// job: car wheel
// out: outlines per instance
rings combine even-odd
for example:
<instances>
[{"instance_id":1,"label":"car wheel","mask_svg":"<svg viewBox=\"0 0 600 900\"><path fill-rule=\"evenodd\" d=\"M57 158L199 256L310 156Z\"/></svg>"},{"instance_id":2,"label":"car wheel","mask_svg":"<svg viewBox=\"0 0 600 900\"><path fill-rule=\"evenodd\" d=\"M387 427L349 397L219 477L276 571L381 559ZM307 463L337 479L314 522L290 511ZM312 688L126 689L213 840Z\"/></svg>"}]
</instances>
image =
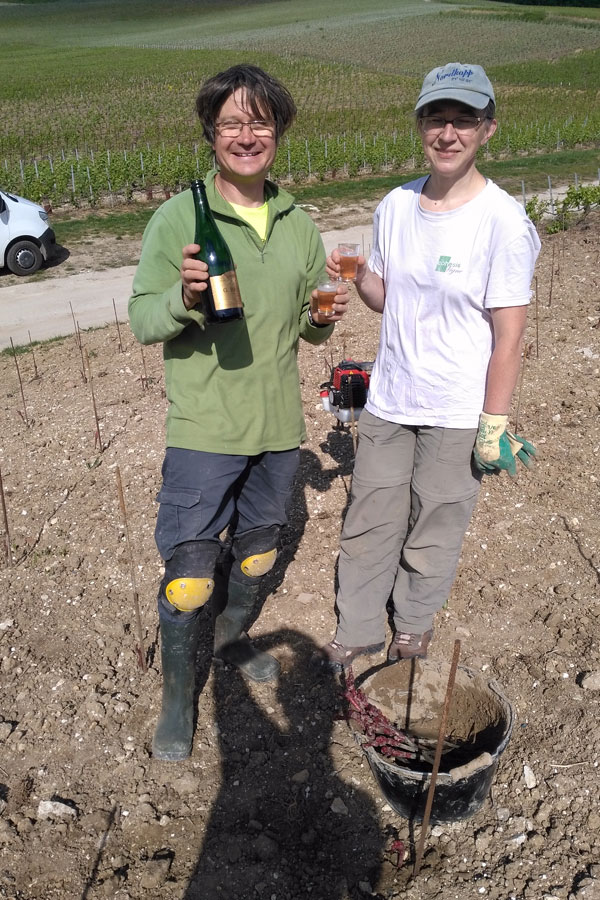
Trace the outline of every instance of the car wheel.
<instances>
[{"instance_id":1,"label":"car wheel","mask_svg":"<svg viewBox=\"0 0 600 900\"><path fill-rule=\"evenodd\" d=\"M11 272L17 275L23 276L35 273L41 266L43 261L43 257L39 248L33 241L23 240L17 242L11 246L6 255L6 265Z\"/></svg>"}]
</instances>

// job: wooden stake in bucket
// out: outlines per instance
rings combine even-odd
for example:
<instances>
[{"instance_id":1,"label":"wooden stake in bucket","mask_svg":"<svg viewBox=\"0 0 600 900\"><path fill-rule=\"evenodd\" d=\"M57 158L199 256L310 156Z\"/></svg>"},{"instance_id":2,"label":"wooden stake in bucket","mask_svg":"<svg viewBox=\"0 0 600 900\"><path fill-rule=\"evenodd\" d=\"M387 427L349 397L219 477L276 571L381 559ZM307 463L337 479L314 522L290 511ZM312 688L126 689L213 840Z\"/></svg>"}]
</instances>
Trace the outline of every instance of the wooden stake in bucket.
<instances>
[{"instance_id":1,"label":"wooden stake in bucket","mask_svg":"<svg viewBox=\"0 0 600 900\"><path fill-rule=\"evenodd\" d=\"M413 873L413 877L417 876L420 870L426 835L430 817L444 741L446 734L448 714L460 653L460 641L456 639L448 680L438 735L435 756L430 781L422 824L420 838L417 847Z\"/></svg>"}]
</instances>

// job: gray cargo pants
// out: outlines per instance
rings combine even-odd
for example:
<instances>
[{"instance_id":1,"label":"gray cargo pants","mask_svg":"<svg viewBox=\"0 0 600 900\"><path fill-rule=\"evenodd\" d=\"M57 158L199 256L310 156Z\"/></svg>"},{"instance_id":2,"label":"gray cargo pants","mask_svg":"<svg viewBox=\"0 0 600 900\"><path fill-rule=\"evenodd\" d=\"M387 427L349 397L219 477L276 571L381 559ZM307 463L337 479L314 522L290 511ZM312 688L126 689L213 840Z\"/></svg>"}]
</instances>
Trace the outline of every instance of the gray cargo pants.
<instances>
[{"instance_id":1,"label":"gray cargo pants","mask_svg":"<svg viewBox=\"0 0 600 900\"><path fill-rule=\"evenodd\" d=\"M388 598L393 597L395 627L399 631L421 634L431 628L434 615L447 600L453 583L464 536L476 502L481 476L472 466L471 460L477 429L454 429L426 426L405 426L381 419L364 410L359 420L359 441L353 477L351 502L343 527L338 571L339 581L337 604L340 616L336 637L346 648L383 642L386 632L385 611Z\"/></svg>"}]
</instances>

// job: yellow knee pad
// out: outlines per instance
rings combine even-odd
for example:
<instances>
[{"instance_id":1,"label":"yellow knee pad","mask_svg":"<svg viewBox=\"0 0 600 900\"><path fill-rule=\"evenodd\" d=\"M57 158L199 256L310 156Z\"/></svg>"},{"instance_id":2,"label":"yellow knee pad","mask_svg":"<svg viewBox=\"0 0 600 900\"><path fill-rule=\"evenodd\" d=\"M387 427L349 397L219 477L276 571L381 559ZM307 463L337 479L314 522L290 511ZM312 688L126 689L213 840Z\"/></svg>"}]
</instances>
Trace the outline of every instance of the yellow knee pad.
<instances>
[{"instance_id":1,"label":"yellow knee pad","mask_svg":"<svg viewBox=\"0 0 600 900\"><path fill-rule=\"evenodd\" d=\"M243 573L247 576L254 577L258 577L263 575L270 571L275 563L278 551L274 548L265 552L252 555L247 557L241 561L240 566Z\"/></svg>"},{"instance_id":2,"label":"yellow knee pad","mask_svg":"<svg viewBox=\"0 0 600 900\"><path fill-rule=\"evenodd\" d=\"M214 587L214 580L210 578L183 577L174 579L167 584L165 590L165 596L171 605L183 612L192 611L205 605L212 595Z\"/></svg>"}]
</instances>

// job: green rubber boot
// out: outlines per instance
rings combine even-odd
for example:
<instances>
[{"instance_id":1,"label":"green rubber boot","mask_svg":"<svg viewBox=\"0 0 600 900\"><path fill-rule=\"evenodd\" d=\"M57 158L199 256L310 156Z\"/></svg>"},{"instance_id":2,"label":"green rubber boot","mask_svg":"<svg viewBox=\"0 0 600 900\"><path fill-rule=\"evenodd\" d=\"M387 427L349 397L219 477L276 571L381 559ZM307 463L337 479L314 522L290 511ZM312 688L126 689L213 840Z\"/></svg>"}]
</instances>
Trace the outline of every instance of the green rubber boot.
<instances>
[{"instance_id":1,"label":"green rubber boot","mask_svg":"<svg viewBox=\"0 0 600 900\"><path fill-rule=\"evenodd\" d=\"M280 670L279 662L271 655L256 649L244 630L250 622L258 600L259 584L241 583L230 578L228 583L226 599L223 591L218 591L218 583L213 595L214 603L214 658L238 667L250 680L261 682L276 680Z\"/></svg>"},{"instance_id":2,"label":"green rubber boot","mask_svg":"<svg viewBox=\"0 0 600 900\"><path fill-rule=\"evenodd\" d=\"M181 625L165 620L160 621L161 651L163 682L161 715L153 737L152 754L154 758L166 761L177 761L185 759L191 755L193 735L196 654L200 629L200 615L192 621Z\"/></svg>"}]
</instances>

